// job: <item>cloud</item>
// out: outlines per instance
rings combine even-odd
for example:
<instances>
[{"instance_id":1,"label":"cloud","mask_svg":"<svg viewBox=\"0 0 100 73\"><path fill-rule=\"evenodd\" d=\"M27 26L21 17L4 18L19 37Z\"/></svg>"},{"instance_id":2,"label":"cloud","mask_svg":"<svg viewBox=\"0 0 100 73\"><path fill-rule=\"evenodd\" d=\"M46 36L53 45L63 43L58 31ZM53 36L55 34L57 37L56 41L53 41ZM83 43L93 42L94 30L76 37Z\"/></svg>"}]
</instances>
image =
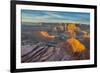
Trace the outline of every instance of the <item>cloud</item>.
<instances>
[{"instance_id":1,"label":"cloud","mask_svg":"<svg viewBox=\"0 0 100 73\"><path fill-rule=\"evenodd\" d=\"M76 13L72 12L74 13L70 12L61 12L47 11L33 11L35 10L31 11L28 12L28 10L26 10L27 12L23 11L25 12L22 12L22 22L34 22L32 23L37 22L67 22L80 23L85 23L89 24L90 20L89 16L91 15L84 13Z\"/></svg>"}]
</instances>

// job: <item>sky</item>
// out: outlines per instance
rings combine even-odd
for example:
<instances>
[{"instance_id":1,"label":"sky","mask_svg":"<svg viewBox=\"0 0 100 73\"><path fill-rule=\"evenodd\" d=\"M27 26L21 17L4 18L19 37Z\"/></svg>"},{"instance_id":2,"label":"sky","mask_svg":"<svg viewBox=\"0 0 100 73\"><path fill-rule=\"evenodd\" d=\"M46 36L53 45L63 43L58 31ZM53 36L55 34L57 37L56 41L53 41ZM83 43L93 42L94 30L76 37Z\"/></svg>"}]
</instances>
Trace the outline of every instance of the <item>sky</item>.
<instances>
[{"instance_id":1,"label":"sky","mask_svg":"<svg viewBox=\"0 0 100 73\"><path fill-rule=\"evenodd\" d=\"M86 24L90 24L90 13L80 12L68 12L54 11L46 11L32 10L21 10L21 21L24 22L39 23L40 22L55 23L75 23Z\"/></svg>"}]
</instances>

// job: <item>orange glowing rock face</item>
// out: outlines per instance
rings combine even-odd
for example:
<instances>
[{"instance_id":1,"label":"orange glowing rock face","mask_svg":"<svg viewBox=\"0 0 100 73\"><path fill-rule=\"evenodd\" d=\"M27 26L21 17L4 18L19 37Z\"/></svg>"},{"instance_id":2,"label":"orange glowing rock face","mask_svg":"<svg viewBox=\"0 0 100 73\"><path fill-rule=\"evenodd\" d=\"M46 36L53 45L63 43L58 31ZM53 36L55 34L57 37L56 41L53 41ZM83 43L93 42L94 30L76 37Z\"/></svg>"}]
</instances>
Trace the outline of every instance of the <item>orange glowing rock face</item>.
<instances>
[{"instance_id":1,"label":"orange glowing rock face","mask_svg":"<svg viewBox=\"0 0 100 73\"><path fill-rule=\"evenodd\" d=\"M75 37L76 35L75 31L77 28L75 24L72 23L68 24L67 29L67 30L70 34L71 37Z\"/></svg>"},{"instance_id":2,"label":"orange glowing rock face","mask_svg":"<svg viewBox=\"0 0 100 73\"><path fill-rule=\"evenodd\" d=\"M75 38L76 34L75 30L77 30L77 28L75 24L68 24L67 29L69 30L67 31L71 34L69 34L70 36L70 37L67 41L67 42L71 47L73 52L81 52L85 51L86 47L85 49L85 45L83 45L80 41Z\"/></svg>"},{"instance_id":3,"label":"orange glowing rock face","mask_svg":"<svg viewBox=\"0 0 100 73\"><path fill-rule=\"evenodd\" d=\"M73 32L77 29L76 25L72 23L73 24L68 24L67 28L69 32L72 31Z\"/></svg>"},{"instance_id":4,"label":"orange glowing rock face","mask_svg":"<svg viewBox=\"0 0 100 73\"><path fill-rule=\"evenodd\" d=\"M52 36L48 34L49 33L45 31L41 31L40 33L43 37L53 39L56 37L54 36Z\"/></svg>"},{"instance_id":5,"label":"orange glowing rock face","mask_svg":"<svg viewBox=\"0 0 100 73\"><path fill-rule=\"evenodd\" d=\"M86 48L85 47L80 41L74 38L71 38L66 41L69 43L70 46L71 44L73 52L81 52L85 51Z\"/></svg>"}]
</instances>

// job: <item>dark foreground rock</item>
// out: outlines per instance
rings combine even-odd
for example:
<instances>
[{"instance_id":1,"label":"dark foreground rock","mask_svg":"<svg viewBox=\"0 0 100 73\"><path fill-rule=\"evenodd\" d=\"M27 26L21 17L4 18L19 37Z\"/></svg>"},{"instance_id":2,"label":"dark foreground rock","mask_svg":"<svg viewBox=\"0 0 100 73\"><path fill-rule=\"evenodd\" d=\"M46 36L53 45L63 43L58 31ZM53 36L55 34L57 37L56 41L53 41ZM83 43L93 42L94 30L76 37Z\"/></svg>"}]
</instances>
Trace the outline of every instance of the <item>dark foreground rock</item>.
<instances>
[{"instance_id":1,"label":"dark foreground rock","mask_svg":"<svg viewBox=\"0 0 100 73\"><path fill-rule=\"evenodd\" d=\"M24 46L22 47L21 56L21 61L22 63L37 62L53 61L62 61L77 60L82 60L89 59L89 54L87 55L86 53L88 52L80 53L73 53L71 52L69 47L63 47L65 46L62 47L63 44L62 43L58 44L55 46L49 46L45 44L37 43L39 44L29 46L28 44L28 46Z\"/></svg>"}]
</instances>

